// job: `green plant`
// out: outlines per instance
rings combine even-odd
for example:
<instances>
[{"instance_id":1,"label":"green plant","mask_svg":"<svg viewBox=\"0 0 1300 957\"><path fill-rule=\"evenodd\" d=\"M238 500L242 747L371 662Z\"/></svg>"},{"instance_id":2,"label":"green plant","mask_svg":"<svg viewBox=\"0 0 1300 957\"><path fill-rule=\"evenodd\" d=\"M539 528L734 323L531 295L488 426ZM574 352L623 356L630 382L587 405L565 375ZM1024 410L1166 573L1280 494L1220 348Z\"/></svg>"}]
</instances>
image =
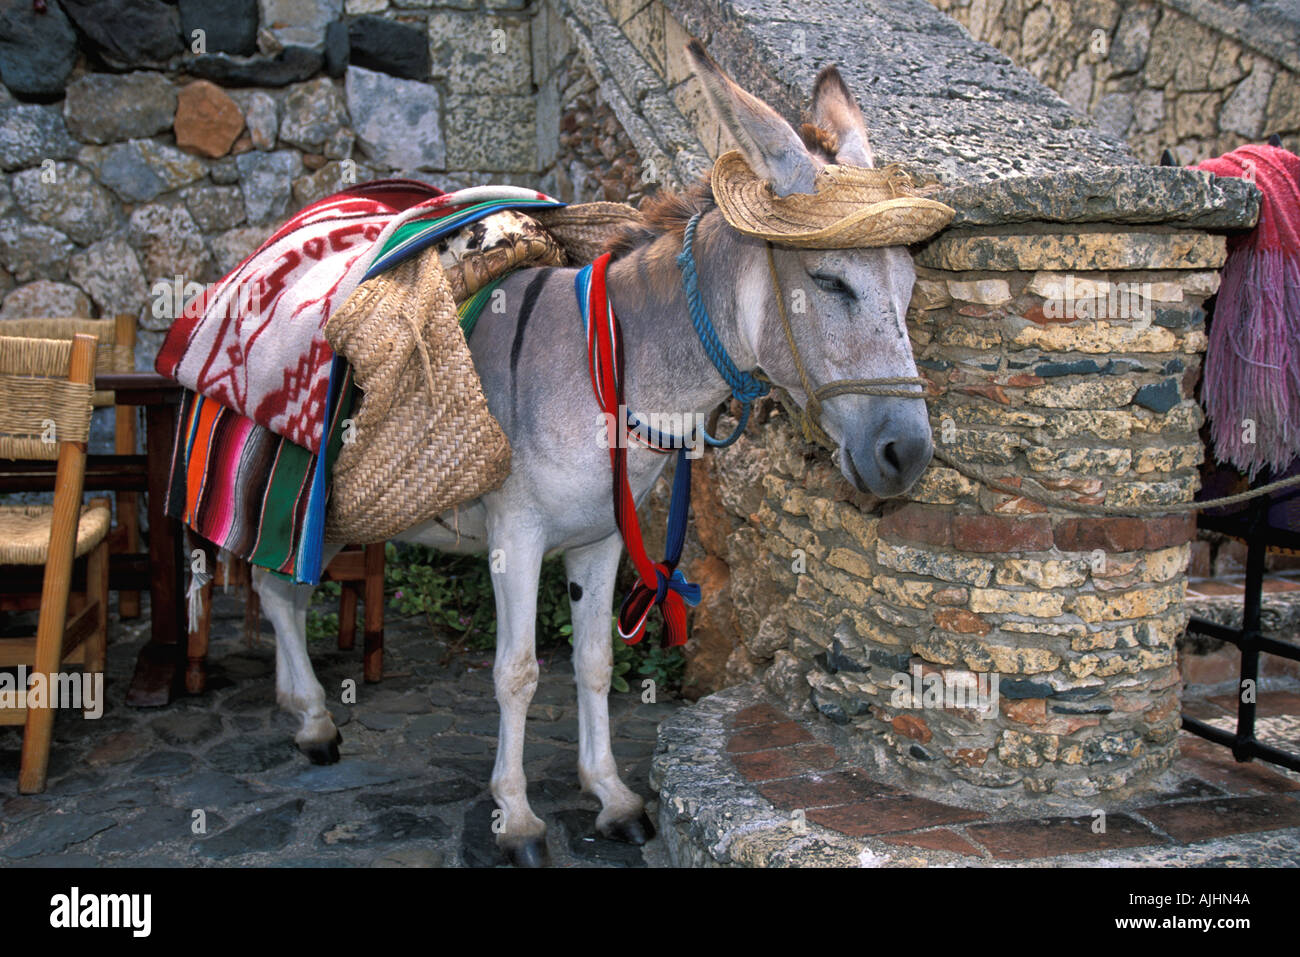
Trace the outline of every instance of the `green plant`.
<instances>
[{"instance_id":1,"label":"green plant","mask_svg":"<svg viewBox=\"0 0 1300 957\"><path fill-rule=\"evenodd\" d=\"M490 574L485 560L476 556L462 556L439 553L423 546L405 546L401 549L390 542L386 547L385 591L392 596L390 604L404 615L423 614L433 629L453 631L460 646L480 650L494 646L496 625Z\"/></svg>"},{"instance_id":2,"label":"green plant","mask_svg":"<svg viewBox=\"0 0 1300 957\"><path fill-rule=\"evenodd\" d=\"M680 689L685 670L686 660L679 647L665 649L660 647L657 642L647 646L642 658L639 674L653 679L657 687L676 691Z\"/></svg>"},{"instance_id":3,"label":"green plant","mask_svg":"<svg viewBox=\"0 0 1300 957\"><path fill-rule=\"evenodd\" d=\"M494 647L496 632L495 607L489 562L485 556L448 555L423 546L389 543L386 547L385 591L393 608L405 615L423 615L434 630L451 633L451 653L464 650L485 651ZM685 664L680 649L665 650L658 647L662 626L656 615L651 617L641 642L632 647L619 639L611 626L614 662L611 688L623 694L630 690L628 676L642 675L654 680L658 689L671 692L679 689ZM537 606L537 645L540 652L573 640L567 577L561 558L544 560L540 573ZM328 634L326 622L337 615L323 615L316 626ZM626 568L619 579L630 584L630 575Z\"/></svg>"},{"instance_id":4,"label":"green plant","mask_svg":"<svg viewBox=\"0 0 1300 957\"><path fill-rule=\"evenodd\" d=\"M313 607L309 607L306 619L308 641L323 640L337 636L339 628L339 618L337 612L320 612L315 605L319 604L328 607L336 607L341 591L341 583L334 581L321 582L313 594Z\"/></svg>"},{"instance_id":5,"label":"green plant","mask_svg":"<svg viewBox=\"0 0 1300 957\"><path fill-rule=\"evenodd\" d=\"M452 632L456 645L471 650L486 650L494 647L496 630L495 607L490 567L486 557L445 554L423 546L404 545L400 548L390 542L386 549L386 593L391 596L390 605L403 614L423 614L433 629ZM551 647L572 634L567 593L567 581L561 559L543 561L539 586L537 632L539 647Z\"/></svg>"}]
</instances>

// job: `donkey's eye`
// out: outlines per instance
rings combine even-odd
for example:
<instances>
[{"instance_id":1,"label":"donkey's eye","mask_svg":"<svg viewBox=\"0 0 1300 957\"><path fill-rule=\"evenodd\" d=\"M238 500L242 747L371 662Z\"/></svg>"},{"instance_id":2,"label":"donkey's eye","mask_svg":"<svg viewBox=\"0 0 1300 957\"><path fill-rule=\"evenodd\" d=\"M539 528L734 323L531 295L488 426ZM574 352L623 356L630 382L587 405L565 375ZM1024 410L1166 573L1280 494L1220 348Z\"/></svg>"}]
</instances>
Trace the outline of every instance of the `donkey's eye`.
<instances>
[{"instance_id":1,"label":"donkey's eye","mask_svg":"<svg viewBox=\"0 0 1300 957\"><path fill-rule=\"evenodd\" d=\"M809 274L815 283L825 291L850 298L855 298L854 292L840 277L828 274Z\"/></svg>"}]
</instances>

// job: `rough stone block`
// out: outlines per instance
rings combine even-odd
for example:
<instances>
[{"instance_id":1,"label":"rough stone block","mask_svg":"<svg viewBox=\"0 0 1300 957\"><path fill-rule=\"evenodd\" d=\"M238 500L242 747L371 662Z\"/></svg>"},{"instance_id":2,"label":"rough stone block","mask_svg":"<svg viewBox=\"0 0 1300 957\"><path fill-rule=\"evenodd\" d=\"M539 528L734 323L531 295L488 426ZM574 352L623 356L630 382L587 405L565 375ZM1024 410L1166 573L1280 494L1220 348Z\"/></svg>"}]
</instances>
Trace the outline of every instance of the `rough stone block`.
<instances>
[{"instance_id":1,"label":"rough stone block","mask_svg":"<svg viewBox=\"0 0 1300 957\"><path fill-rule=\"evenodd\" d=\"M1134 232L1077 232L1072 234L1052 233L1012 236L942 234L922 249L915 258L918 266L953 271L984 270L1069 270L1098 271L1132 268L1137 262L1149 269L1203 269L1220 267L1227 257L1224 236L1197 232L1150 233Z\"/></svg>"},{"instance_id":2,"label":"rough stone block","mask_svg":"<svg viewBox=\"0 0 1300 957\"><path fill-rule=\"evenodd\" d=\"M452 169L533 172L536 164L535 112L532 97L480 96L448 96L446 112L447 126L446 163Z\"/></svg>"},{"instance_id":3,"label":"rough stone block","mask_svg":"<svg viewBox=\"0 0 1300 957\"><path fill-rule=\"evenodd\" d=\"M119 76L103 73L89 73L69 85L63 107L63 114L70 133L81 141L101 144L154 135L171 127L177 104L177 90L165 77L155 73L137 72Z\"/></svg>"},{"instance_id":4,"label":"rough stone block","mask_svg":"<svg viewBox=\"0 0 1300 957\"><path fill-rule=\"evenodd\" d=\"M531 93L530 25L528 20L438 9L429 15L428 26L432 78L443 80L451 94L476 95L492 94L527 95Z\"/></svg>"},{"instance_id":5,"label":"rough stone block","mask_svg":"<svg viewBox=\"0 0 1300 957\"><path fill-rule=\"evenodd\" d=\"M347 107L363 153L378 165L399 170L434 169L447 169L447 150L439 118L439 93L435 87L417 81L400 79L358 67L349 67L345 78ZM531 112L528 117L526 138L510 121L519 111L507 109L510 101L503 98L497 121L508 133L525 142L530 153L535 146ZM455 114L457 121L466 123L460 136L472 136L475 132L463 108ZM482 170L511 168L482 163L465 165L457 168ZM486 148L498 144L499 134L494 133L491 143L483 143ZM485 119L478 115L479 125ZM481 136L488 131L478 130Z\"/></svg>"},{"instance_id":6,"label":"rough stone block","mask_svg":"<svg viewBox=\"0 0 1300 957\"><path fill-rule=\"evenodd\" d=\"M981 586L986 585L992 580L994 565L988 560L961 555L946 551L936 551L879 541L876 546L876 560L885 567L900 572L927 576L949 582Z\"/></svg>"}]
</instances>

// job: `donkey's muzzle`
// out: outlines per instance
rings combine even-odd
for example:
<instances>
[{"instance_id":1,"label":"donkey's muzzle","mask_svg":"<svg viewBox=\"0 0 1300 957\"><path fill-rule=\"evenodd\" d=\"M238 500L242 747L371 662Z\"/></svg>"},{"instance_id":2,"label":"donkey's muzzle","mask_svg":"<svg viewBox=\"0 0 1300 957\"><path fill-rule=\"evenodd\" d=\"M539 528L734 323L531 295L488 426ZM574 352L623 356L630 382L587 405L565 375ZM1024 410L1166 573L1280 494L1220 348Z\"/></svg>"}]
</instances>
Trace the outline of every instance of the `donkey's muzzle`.
<instances>
[{"instance_id":1,"label":"donkey's muzzle","mask_svg":"<svg viewBox=\"0 0 1300 957\"><path fill-rule=\"evenodd\" d=\"M919 479L931 460L933 450L931 433L924 403L904 400L888 400L889 404L868 419L861 431L846 442L843 471L860 491L868 491L880 497L891 497L904 493Z\"/></svg>"}]
</instances>

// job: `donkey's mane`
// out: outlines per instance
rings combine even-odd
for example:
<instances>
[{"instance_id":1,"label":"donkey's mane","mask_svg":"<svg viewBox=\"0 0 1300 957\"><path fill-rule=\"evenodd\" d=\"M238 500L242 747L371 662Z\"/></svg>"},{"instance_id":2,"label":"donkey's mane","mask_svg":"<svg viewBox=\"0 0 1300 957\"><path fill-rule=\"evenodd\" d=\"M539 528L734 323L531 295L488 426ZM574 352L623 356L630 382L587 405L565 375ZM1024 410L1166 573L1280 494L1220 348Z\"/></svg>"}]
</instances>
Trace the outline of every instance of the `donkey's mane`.
<instances>
[{"instance_id":1,"label":"donkey's mane","mask_svg":"<svg viewBox=\"0 0 1300 957\"><path fill-rule=\"evenodd\" d=\"M604 248L616 259L665 235L682 235L688 222L698 213L706 213L716 205L709 176L707 175L683 191L664 191L644 199L639 208L640 222L622 228L609 239ZM803 123L799 133L808 150L826 162L834 162L838 141L834 134L809 123Z\"/></svg>"},{"instance_id":2,"label":"donkey's mane","mask_svg":"<svg viewBox=\"0 0 1300 957\"><path fill-rule=\"evenodd\" d=\"M639 206L640 221L622 228L607 241L605 249L616 259L667 234L682 235L689 220L698 213L705 213L716 206L709 177L705 177L683 191L664 191L645 198Z\"/></svg>"}]
</instances>

